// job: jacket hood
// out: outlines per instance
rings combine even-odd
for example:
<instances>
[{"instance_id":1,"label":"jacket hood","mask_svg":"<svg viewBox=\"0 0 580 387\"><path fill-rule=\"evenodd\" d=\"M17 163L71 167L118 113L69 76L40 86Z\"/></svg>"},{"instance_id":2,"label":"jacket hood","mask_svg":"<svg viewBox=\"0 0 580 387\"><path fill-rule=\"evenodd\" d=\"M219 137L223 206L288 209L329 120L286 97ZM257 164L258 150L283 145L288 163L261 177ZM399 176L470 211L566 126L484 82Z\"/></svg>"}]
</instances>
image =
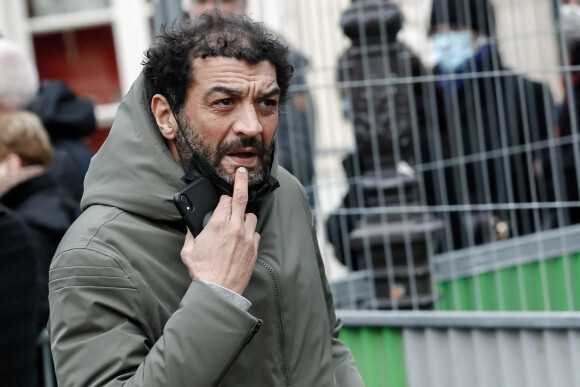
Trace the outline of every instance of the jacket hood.
<instances>
[{"instance_id":1,"label":"jacket hood","mask_svg":"<svg viewBox=\"0 0 580 387\"><path fill-rule=\"evenodd\" d=\"M63 138L79 138L91 135L96 130L96 121L94 113L94 107L91 101L87 99L77 97L70 88L60 81L46 81L42 85L37 95L26 109L39 116L52 139L55 140Z\"/></svg>"},{"instance_id":2,"label":"jacket hood","mask_svg":"<svg viewBox=\"0 0 580 387\"><path fill-rule=\"evenodd\" d=\"M170 152L158 128L150 109L143 74L141 74L134 83L118 108L112 128L105 142L91 161L85 180L85 190L81 204L82 211L93 205L103 205L116 207L128 212L158 221L181 221L181 217L173 202L173 195L184 187L185 183L181 179L185 172ZM275 175L277 171L277 158L275 154L270 174Z\"/></svg>"}]
</instances>

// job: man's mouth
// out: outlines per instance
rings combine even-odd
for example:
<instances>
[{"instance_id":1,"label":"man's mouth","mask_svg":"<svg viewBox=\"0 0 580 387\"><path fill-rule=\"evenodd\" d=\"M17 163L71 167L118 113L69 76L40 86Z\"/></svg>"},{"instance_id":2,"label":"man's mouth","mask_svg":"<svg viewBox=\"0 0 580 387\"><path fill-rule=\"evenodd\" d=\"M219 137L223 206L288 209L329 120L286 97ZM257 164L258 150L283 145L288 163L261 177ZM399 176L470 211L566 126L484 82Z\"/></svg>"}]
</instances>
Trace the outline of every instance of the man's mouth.
<instances>
[{"instance_id":1,"label":"man's mouth","mask_svg":"<svg viewBox=\"0 0 580 387\"><path fill-rule=\"evenodd\" d=\"M241 149L235 150L226 154L226 156L231 162L237 166L252 167L256 166L258 159L256 150L252 148L251 149L247 148L248 149Z\"/></svg>"}]
</instances>

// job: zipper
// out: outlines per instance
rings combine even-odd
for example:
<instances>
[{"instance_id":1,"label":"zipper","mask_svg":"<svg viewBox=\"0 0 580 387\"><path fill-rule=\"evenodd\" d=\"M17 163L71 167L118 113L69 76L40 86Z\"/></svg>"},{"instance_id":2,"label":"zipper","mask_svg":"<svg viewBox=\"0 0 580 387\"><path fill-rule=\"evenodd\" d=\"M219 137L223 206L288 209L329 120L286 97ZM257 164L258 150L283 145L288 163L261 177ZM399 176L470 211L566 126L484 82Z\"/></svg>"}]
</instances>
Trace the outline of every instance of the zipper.
<instances>
[{"instance_id":1,"label":"zipper","mask_svg":"<svg viewBox=\"0 0 580 387\"><path fill-rule=\"evenodd\" d=\"M263 324L262 320L258 319L237 349L236 350L233 355L228 362L223 370L215 381L212 385L212 387L217 386L220 384L229 370L240 355L245 346L249 344L254 336L259 330Z\"/></svg>"},{"instance_id":2,"label":"zipper","mask_svg":"<svg viewBox=\"0 0 580 387\"><path fill-rule=\"evenodd\" d=\"M275 303L276 307L277 329L282 373L284 380L284 386L291 387L292 385L289 374L288 365L285 349L285 339L282 315L282 306L280 282L277 273L271 265L259 257L256 261L265 268L269 273L272 279L274 286Z\"/></svg>"}]
</instances>

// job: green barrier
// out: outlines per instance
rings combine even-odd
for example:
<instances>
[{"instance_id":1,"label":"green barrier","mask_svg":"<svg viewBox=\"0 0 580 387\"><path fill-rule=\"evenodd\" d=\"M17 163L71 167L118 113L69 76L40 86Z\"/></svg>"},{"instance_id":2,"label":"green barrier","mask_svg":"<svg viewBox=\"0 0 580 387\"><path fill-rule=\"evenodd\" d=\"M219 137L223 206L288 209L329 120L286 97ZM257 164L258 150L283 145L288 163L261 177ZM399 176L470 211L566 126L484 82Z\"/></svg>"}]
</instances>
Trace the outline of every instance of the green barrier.
<instances>
[{"instance_id":1,"label":"green barrier","mask_svg":"<svg viewBox=\"0 0 580 387\"><path fill-rule=\"evenodd\" d=\"M404 351L403 345L402 330L398 328L349 327L344 327L341 332L340 339L350 348L359 370L367 387L407 387Z\"/></svg>"},{"instance_id":2,"label":"green barrier","mask_svg":"<svg viewBox=\"0 0 580 387\"><path fill-rule=\"evenodd\" d=\"M541 261L527 263L517 266L484 273L470 277L465 277L438 283L437 288L439 295L438 310L456 310L471 311L475 310L492 311L504 310L509 311L580 311L580 253Z\"/></svg>"}]
</instances>

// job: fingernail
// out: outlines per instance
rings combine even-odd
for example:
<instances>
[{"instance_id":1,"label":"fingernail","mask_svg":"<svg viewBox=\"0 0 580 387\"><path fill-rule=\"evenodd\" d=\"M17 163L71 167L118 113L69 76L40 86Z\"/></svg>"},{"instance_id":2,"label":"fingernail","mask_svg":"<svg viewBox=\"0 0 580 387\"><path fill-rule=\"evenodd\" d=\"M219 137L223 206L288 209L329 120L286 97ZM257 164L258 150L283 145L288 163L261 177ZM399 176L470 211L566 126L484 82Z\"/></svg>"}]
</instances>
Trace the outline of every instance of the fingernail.
<instances>
[{"instance_id":1,"label":"fingernail","mask_svg":"<svg viewBox=\"0 0 580 387\"><path fill-rule=\"evenodd\" d=\"M239 172L243 173L247 172L246 168L244 167L240 167L236 170Z\"/></svg>"}]
</instances>

